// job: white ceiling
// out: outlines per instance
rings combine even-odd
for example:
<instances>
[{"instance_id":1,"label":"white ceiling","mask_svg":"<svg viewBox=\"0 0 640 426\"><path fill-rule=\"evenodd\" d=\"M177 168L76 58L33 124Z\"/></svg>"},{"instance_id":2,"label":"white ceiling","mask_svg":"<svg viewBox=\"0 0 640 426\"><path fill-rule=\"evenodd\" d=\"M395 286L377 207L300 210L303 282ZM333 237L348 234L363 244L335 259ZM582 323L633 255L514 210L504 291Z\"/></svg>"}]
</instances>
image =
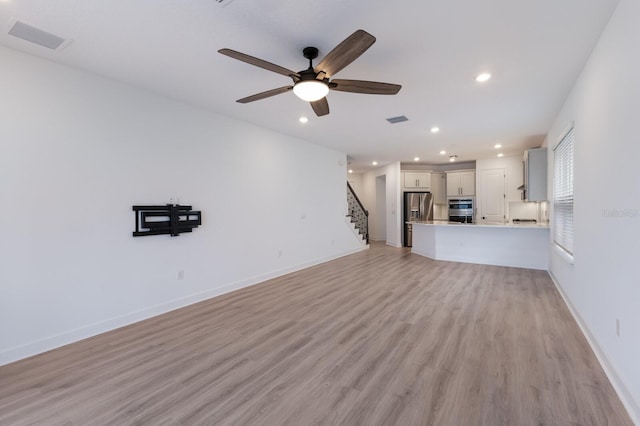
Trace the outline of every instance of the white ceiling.
<instances>
[{"instance_id":1,"label":"white ceiling","mask_svg":"<svg viewBox=\"0 0 640 426\"><path fill-rule=\"evenodd\" d=\"M223 6L212 0L0 0L0 44L135 85L204 107L223 114L348 153L356 172L370 167L371 162L413 161L415 155L428 164L447 162L438 152L443 148L463 161L496 156L495 142L501 142L505 155L518 154L525 148L539 145L619 0L547 0L527 1L501 0L406 0L402 2L342 0L307 1L297 0L234 0ZM321 51L318 60L357 29L364 29L377 38L376 43L356 61L337 74L336 78L371 80L403 85L397 96L364 95L332 91L328 96L331 115L317 118L309 106L291 92L248 104L236 104L235 99L292 83L288 78L216 53L224 46L297 71L308 67L301 51L306 46L315 46ZM53 51L6 34L15 19L73 41L66 48ZM482 85L475 82L475 75L484 71L492 72L492 80ZM384 119L405 114L409 121L391 125ZM431 134L429 130L434 124L442 128L440 134ZM297 121L303 115L311 119L304 126Z\"/></svg>"}]
</instances>

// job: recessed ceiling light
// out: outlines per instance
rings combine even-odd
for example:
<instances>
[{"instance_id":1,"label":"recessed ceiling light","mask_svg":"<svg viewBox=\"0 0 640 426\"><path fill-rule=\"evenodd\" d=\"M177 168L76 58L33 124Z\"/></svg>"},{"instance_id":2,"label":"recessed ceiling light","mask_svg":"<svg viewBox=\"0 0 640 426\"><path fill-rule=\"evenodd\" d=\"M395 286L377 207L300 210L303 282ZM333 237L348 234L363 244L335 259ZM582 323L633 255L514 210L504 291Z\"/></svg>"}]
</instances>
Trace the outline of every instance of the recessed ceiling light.
<instances>
[{"instance_id":1,"label":"recessed ceiling light","mask_svg":"<svg viewBox=\"0 0 640 426\"><path fill-rule=\"evenodd\" d=\"M348 173L353 173L353 171L354 170L350 169L349 168Z\"/></svg>"},{"instance_id":2,"label":"recessed ceiling light","mask_svg":"<svg viewBox=\"0 0 640 426\"><path fill-rule=\"evenodd\" d=\"M498 143L494 145L494 148L498 149L502 147L503 146L499 143Z\"/></svg>"},{"instance_id":3,"label":"recessed ceiling light","mask_svg":"<svg viewBox=\"0 0 640 426\"><path fill-rule=\"evenodd\" d=\"M445 150L441 150L440 153L441 155L445 155L446 153L446 151Z\"/></svg>"},{"instance_id":4,"label":"recessed ceiling light","mask_svg":"<svg viewBox=\"0 0 640 426\"><path fill-rule=\"evenodd\" d=\"M497 157L503 157L504 154L503 153L499 153L498 152Z\"/></svg>"},{"instance_id":5,"label":"recessed ceiling light","mask_svg":"<svg viewBox=\"0 0 640 426\"><path fill-rule=\"evenodd\" d=\"M310 120L307 117L303 116L299 118L299 122L302 123L306 123Z\"/></svg>"},{"instance_id":6,"label":"recessed ceiling light","mask_svg":"<svg viewBox=\"0 0 640 426\"><path fill-rule=\"evenodd\" d=\"M378 163L377 161L373 161L372 164L373 165L375 166L379 164Z\"/></svg>"},{"instance_id":7,"label":"recessed ceiling light","mask_svg":"<svg viewBox=\"0 0 640 426\"><path fill-rule=\"evenodd\" d=\"M419 157L415 157L414 160L414 161L418 161L421 159Z\"/></svg>"},{"instance_id":8,"label":"recessed ceiling light","mask_svg":"<svg viewBox=\"0 0 640 426\"><path fill-rule=\"evenodd\" d=\"M488 81L491 77L491 74L489 73L481 73L476 77L476 81L479 82L484 82Z\"/></svg>"},{"instance_id":9,"label":"recessed ceiling light","mask_svg":"<svg viewBox=\"0 0 640 426\"><path fill-rule=\"evenodd\" d=\"M439 127L435 126L430 129L431 133L438 133L440 131Z\"/></svg>"}]
</instances>

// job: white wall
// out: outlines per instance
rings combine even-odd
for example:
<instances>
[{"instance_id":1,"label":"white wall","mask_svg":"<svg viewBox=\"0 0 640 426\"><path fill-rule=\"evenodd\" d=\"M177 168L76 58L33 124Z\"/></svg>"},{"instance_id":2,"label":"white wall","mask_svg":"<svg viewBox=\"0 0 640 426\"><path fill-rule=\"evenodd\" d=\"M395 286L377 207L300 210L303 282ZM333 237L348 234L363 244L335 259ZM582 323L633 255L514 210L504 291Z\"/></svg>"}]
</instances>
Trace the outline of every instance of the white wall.
<instances>
[{"instance_id":1,"label":"white wall","mask_svg":"<svg viewBox=\"0 0 640 426\"><path fill-rule=\"evenodd\" d=\"M360 198L363 191L363 177L362 173L351 173L349 174L348 175L348 181L350 184L352 188L358 197L359 198Z\"/></svg>"},{"instance_id":2,"label":"white wall","mask_svg":"<svg viewBox=\"0 0 640 426\"><path fill-rule=\"evenodd\" d=\"M370 213L369 219L371 239L375 241L384 241L389 245L396 247L401 247L401 213L400 206L401 190L400 179L401 175L400 170L400 163L396 162L364 173L362 177L362 186L363 190L361 200ZM386 188L386 230L376 226L377 220L377 215L374 207L377 205L376 186L376 178L380 176L385 176Z\"/></svg>"},{"instance_id":3,"label":"white wall","mask_svg":"<svg viewBox=\"0 0 640 426\"><path fill-rule=\"evenodd\" d=\"M346 221L346 155L91 75L0 47L0 188L2 233L0 251L0 364L5 363L271 277L363 249ZM165 204L174 196L203 213L203 225L190 234L133 238L134 216L131 205Z\"/></svg>"},{"instance_id":4,"label":"white wall","mask_svg":"<svg viewBox=\"0 0 640 426\"><path fill-rule=\"evenodd\" d=\"M570 121L575 121L575 264L569 264L552 247L550 271L569 302L632 414L636 423L640 424L640 182L637 165L640 154L638 115L640 109L640 56L638 52L640 4L637 0L622 0L548 134L550 189L553 170L553 148ZM620 336L616 336L616 319L620 320Z\"/></svg>"},{"instance_id":5,"label":"white wall","mask_svg":"<svg viewBox=\"0 0 640 426\"><path fill-rule=\"evenodd\" d=\"M386 241L387 229L387 211L386 188L386 175L376 176L376 200L375 213L374 217L376 222L375 223L376 234L378 237L376 240Z\"/></svg>"}]
</instances>

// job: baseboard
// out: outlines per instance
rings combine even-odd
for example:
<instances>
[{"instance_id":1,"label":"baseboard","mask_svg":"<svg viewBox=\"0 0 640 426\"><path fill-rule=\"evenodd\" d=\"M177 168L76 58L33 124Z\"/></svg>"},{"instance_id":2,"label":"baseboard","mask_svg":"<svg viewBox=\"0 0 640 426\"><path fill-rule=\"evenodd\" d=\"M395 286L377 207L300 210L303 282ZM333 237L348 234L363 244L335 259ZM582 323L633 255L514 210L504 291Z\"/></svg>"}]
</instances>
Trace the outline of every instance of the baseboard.
<instances>
[{"instance_id":1,"label":"baseboard","mask_svg":"<svg viewBox=\"0 0 640 426\"><path fill-rule=\"evenodd\" d=\"M203 301L275 278L313 266L368 249L368 245L354 249L346 251L339 254L311 261L263 274L208 290L179 298L137 311L81 327L1 351L0 352L0 366L24 359L69 344L110 331Z\"/></svg>"},{"instance_id":2,"label":"baseboard","mask_svg":"<svg viewBox=\"0 0 640 426\"><path fill-rule=\"evenodd\" d=\"M605 353L589 330L587 326L551 271L548 272L557 289L578 325L612 385L614 389L627 411L631 419L636 425L640 425L640 408L617 373L615 369L608 359Z\"/></svg>"}]
</instances>

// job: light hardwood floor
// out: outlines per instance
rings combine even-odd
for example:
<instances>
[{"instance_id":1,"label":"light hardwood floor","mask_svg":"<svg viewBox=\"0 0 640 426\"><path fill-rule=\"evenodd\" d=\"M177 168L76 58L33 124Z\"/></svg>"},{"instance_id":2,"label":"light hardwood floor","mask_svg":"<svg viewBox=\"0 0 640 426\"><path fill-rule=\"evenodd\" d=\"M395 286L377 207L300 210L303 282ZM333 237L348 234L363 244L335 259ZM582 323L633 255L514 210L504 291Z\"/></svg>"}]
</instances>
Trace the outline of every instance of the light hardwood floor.
<instances>
[{"instance_id":1,"label":"light hardwood floor","mask_svg":"<svg viewBox=\"0 0 640 426\"><path fill-rule=\"evenodd\" d=\"M632 425L616 394L546 272L533 270L433 261L396 248L374 243L370 250L300 271L18 362L0 368L0 425L119 425L140 424L163 425L465 425Z\"/></svg>"}]
</instances>

